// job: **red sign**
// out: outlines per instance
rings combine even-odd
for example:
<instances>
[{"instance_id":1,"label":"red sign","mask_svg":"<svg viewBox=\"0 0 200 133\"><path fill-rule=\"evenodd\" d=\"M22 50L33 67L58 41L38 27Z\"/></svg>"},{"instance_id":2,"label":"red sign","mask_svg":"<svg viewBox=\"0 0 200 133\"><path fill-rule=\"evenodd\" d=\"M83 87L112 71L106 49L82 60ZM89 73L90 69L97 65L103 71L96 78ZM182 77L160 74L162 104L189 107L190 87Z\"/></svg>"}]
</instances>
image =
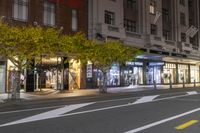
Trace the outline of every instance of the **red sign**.
<instances>
[{"instance_id":1,"label":"red sign","mask_svg":"<svg viewBox=\"0 0 200 133\"><path fill-rule=\"evenodd\" d=\"M51 2L61 4L74 9L80 9L84 7L85 0L49 0L49 2Z\"/></svg>"}]
</instances>

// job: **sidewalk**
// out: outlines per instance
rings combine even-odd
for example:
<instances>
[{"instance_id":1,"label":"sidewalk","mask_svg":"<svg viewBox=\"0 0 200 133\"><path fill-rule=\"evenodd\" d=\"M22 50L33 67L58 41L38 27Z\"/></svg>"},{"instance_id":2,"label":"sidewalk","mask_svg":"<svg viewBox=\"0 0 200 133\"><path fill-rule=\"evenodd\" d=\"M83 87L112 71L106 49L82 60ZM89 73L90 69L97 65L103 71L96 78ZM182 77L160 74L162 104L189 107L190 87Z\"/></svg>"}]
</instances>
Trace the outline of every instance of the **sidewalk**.
<instances>
[{"instance_id":1,"label":"sidewalk","mask_svg":"<svg viewBox=\"0 0 200 133\"><path fill-rule=\"evenodd\" d=\"M36 100L49 99L64 98L71 97L88 96L95 96L100 94L98 89L87 89L68 91L61 91L50 89L42 89L42 91L30 92L21 92L20 94L20 98L23 100ZM149 90L154 90L154 86L152 85L144 86L146 85L131 85L127 87L120 87L108 88L107 92L110 93L120 93L135 92ZM8 94L7 94L3 93L5 94L0 94L0 103L2 103L6 100L8 99ZM157 85L157 90L162 90L169 89L169 85ZM183 85L173 85L173 87L174 89L183 88ZM195 86L192 84L188 84L184 86L187 88L190 88ZM198 86L200 86L200 84L195 85Z\"/></svg>"}]
</instances>

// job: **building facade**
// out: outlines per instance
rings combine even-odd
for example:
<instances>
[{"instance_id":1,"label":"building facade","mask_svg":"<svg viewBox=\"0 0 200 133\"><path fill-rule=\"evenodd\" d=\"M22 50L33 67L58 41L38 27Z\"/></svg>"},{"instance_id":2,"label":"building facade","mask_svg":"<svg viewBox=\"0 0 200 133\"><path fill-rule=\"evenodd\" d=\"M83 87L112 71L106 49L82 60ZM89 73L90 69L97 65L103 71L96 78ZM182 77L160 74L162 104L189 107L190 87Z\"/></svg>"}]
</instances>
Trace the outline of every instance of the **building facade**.
<instances>
[{"instance_id":1,"label":"building facade","mask_svg":"<svg viewBox=\"0 0 200 133\"><path fill-rule=\"evenodd\" d=\"M12 26L16 26L20 25L25 26L29 25L47 27L53 27L57 29L61 29L64 34L73 34L80 31L87 34L87 27L88 23L87 14L87 0L70 0L66 1L58 0L0 0L0 15L4 21L8 23ZM41 64L37 66L36 70L27 71L20 77L24 85L25 91L34 91L41 88L66 89L70 86L78 88L84 87L84 83L80 80L84 80L85 74L82 70L79 63L72 60L67 64L62 63L66 59L62 57L48 58L50 57L41 57ZM0 93L9 92L12 82L12 72L15 66L8 60L0 58Z\"/></svg>"},{"instance_id":2,"label":"building facade","mask_svg":"<svg viewBox=\"0 0 200 133\"><path fill-rule=\"evenodd\" d=\"M200 7L199 9L200 4L198 0L88 0L88 13L89 17L88 22L88 37L91 39L96 39L100 40L113 39L121 40L125 44L135 46L144 51L144 54L137 57L135 62L127 62L125 67L121 67L115 63L108 74L108 85L113 86L124 86L132 84L142 84L147 85L155 83L160 84L168 84L171 82L174 84L200 82L199 64L200 64L199 44L200 40L199 28L200 22L199 15ZM94 67L93 78L94 86L98 85L98 74L96 74L96 70Z\"/></svg>"}]
</instances>

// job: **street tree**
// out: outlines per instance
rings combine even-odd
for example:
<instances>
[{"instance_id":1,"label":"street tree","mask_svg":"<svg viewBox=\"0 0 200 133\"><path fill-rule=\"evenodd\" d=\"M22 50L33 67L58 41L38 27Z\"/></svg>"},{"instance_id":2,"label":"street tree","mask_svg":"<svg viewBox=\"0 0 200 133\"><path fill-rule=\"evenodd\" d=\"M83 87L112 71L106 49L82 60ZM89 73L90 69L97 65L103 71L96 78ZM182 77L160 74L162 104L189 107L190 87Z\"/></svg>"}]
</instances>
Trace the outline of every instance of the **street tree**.
<instances>
[{"instance_id":1,"label":"street tree","mask_svg":"<svg viewBox=\"0 0 200 133\"><path fill-rule=\"evenodd\" d=\"M87 43L83 43L82 49L80 49L78 58L79 57L83 62L91 61L94 66L99 70L102 72L103 76L101 80L103 82L100 86L100 92L107 92L107 73L110 69L113 63L119 63L119 65L124 65L126 61L133 61L137 55L141 53L141 51L140 50L136 48L131 46L125 45L119 41L109 41L103 42L89 41L85 42Z\"/></svg>"},{"instance_id":2,"label":"street tree","mask_svg":"<svg viewBox=\"0 0 200 133\"><path fill-rule=\"evenodd\" d=\"M44 54L50 55L54 53L57 49L57 44L59 40L59 31L52 28L45 28L45 29L38 26L35 27L31 26L23 26L19 27L15 26L10 26L1 20L0 23L0 56L6 59L8 59L13 63L16 68L15 79L15 86L13 89L15 93L14 94L14 98L16 98L16 92L20 90L20 75L24 69L30 67L36 57L39 57Z\"/></svg>"}]
</instances>

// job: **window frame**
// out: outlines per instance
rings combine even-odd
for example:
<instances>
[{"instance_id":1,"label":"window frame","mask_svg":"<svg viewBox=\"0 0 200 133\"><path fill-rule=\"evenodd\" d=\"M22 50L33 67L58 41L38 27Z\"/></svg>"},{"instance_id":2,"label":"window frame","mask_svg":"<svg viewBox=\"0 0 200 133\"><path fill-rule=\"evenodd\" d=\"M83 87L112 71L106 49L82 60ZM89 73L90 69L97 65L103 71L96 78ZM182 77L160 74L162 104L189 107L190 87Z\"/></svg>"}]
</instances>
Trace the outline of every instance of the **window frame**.
<instances>
[{"instance_id":1,"label":"window frame","mask_svg":"<svg viewBox=\"0 0 200 133\"><path fill-rule=\"evenodd\" d=\"M104 15L104 20L105 24L114 25L115 25L115 13L107 10L105 10Z\"/></svg>"},{"instance_id":2,"label":"window frame","mask_svg":"<svg viewBox=\"0 0 200 133\"><path fill-rule=\"evenodd\" d=\"M25 0L27 2L24 2L24 0L17 0L13 0L13 13L12 11L13 16L12 14L14 20L23 21L23 22L27 22L29 17L28 18L29 14L29 2L30 4L29 0ZM25 13L25 16L21 15L23 16L20 16L22 12L23 13ZM25 9L24 10L21 8L19 7L24 7ZM15 5L17 9L15 11ZM25 11L25 12L22 11L26 10ZM21 13L19 12L21 11Z\"/></svg>"},{"instance_id":3,"label":"window frame","mask_svg":"<svg viewBox=\"0 0 200 133\"><path fill-rule=\"evenodd\" d=\"M56 24L56 7L55 3L52 3L47 0L44 0L43 5L43 24L47 26L55 26ZM49 19L48 20L49 16L48 18L49 14L51 16L50 19L51 21L48 21ZM45 10L47 14L46 15L48 16L45 16ZM51 22L52 20L54 22ZM45 19L46 17L46 21ZM45 5L46 4L48 5ZM46 6L48 7L45 7Z\"/></svg>"}]
</instances>

